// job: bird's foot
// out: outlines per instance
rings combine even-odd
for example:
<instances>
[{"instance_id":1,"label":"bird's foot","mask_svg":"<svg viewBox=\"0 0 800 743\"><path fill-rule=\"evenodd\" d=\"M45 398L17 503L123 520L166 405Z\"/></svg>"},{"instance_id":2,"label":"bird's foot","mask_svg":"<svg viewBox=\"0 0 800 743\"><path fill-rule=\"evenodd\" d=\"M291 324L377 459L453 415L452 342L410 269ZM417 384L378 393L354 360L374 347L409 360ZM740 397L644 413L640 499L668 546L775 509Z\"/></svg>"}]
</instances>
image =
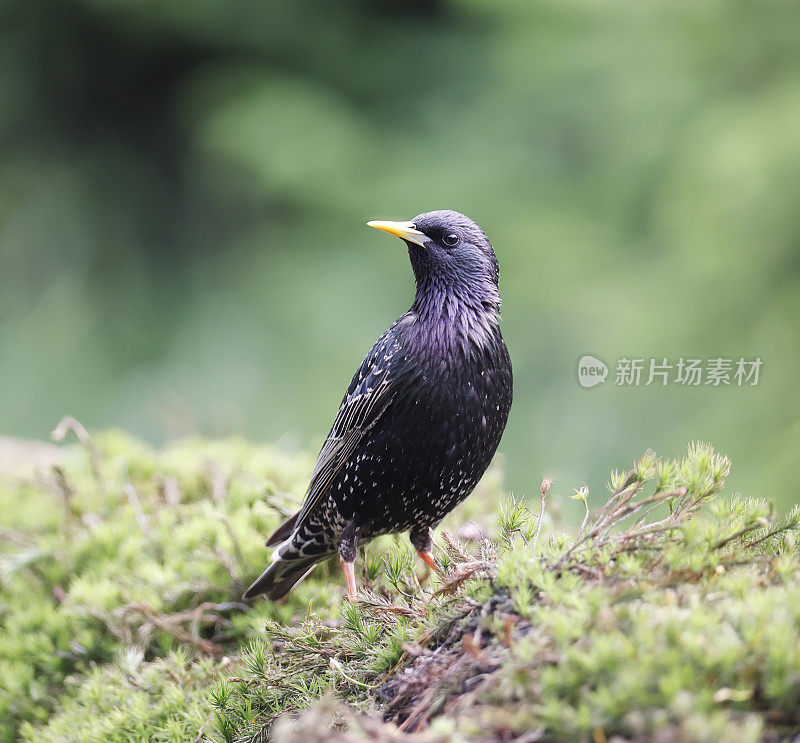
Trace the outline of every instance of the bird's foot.
<instances>
[{"instance_id":1,"label":"bird's foot","mask_svg":"<svg viewBox=\"0 0 800 743\"><path fill-rule=\"evenodd\" d=\"M351 603L356 601L356 586L354 568L354 561L350 562L345 561L340 555L340 563L346 580L348 599Z\"/></svg>"},{"instance_id":2,"label":"bird's foot","mask_svg":"<svg viewBox=\"0 0 800 743\"><path fill-rule=\"evenodd\" d=\"M440 572L436 565L432 552L428 550L429 551L418 551L417 553L422 560L437 574Z\"/></svg>"}]
</instances>

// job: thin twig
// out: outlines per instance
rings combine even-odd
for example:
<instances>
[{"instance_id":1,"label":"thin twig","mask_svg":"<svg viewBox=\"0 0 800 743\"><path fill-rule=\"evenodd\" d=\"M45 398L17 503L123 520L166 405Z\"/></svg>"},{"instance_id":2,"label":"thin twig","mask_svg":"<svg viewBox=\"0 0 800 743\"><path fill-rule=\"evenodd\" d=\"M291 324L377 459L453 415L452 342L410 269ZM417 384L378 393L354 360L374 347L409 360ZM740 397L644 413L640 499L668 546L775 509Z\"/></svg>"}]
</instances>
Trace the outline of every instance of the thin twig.
<instances>
[{"instance_id":1,"label":"thin twig","mask_svg":"<svg viewBox=\"0 0 800 743\"><path fill-rule=\"evenodd\" d=\"M123 486L123 490L133 510L136 521L145 537L149 540L152 540L152 533L147 516L146 516L142 507L141 502L135 489L132 484L127 483Z\"/></svg>"},{"instance_id":2,"label":"thin twig","mask_svg":"<svg viewBox=\"0 0 800 743\"><path fill-rule=\"evenodd\" d=\"M745 544L745 548L749 549L759 544L767 539L794 528L794 525L790 524L786 524L769 531L769 532L758 538Z\"/></svg>"},{"instance_id":3,"label":"thin twig","mask_svg":"<svg viewBox=\"0 0 800 743\"><path fill-rule=\"evenodd\" d=\"M239 570L243 569L247 565L241 546L231 523L227 516L221 513L216 513L215 518L222 522L227 532L232 544Z\"/></svg>"},{"instance_id":4,"label":"thin twig","mask_svg":"<svg viewBox=\"0 0 800 743\"><path fill-rule=\"evenodd\" d=\"M643 500L631 503L629 499L617 509L608 509L616 517L616 521L610 522L609 517L603 518L599 524L595 519L595 525L589 533L578 539L559 559L554 566L557 571L564 566L576 550L588 542L596 540L603 534L608 532L616 523L636 512L648 504L684 494L685 488L681 487L674 491L655 494ZM656 532L676 528L682 519L676 519L674 514L661 521L638 529L630 530L616 536L628 539L642 536L652 532ZM613 541L620 540L604 536L597 546ZM617 496L612 495L612 499Z\"/></svg>"},{"instance_id":5,"label":"thin twig","mask_svg":"<svg viewBox=\"0 0 800 743\"><path fill-rule=\"evenodd\" d=\"M542 480L540 488L541 495L540 508L535 535L533 540L532 549L536 547L540 534L543 516L545 509L546 501L549 491L552 486L553 482L546 478Z\"/></svg>"},{"instance_id":6,"label":"thin twig","mask_svg":"<svg viewBox=\"0 0 800 743\"><path fill-rule=\"evenodd\" d=\"M101 459L98 451L86 429L78 420L71 416L64 416L51 434L51 438L57 442L63 441L70 430L74 433L88 454L93 475L99 495L105 500L107 492L101 469Z\"/></svg>"},{"instance_id":7,"label":"thin twig","mask_svg":"<svg viewBox=\"0 0 800 743\"><path fill-rule=\"evenodd\" d=\"M20 532L0 526L0 540L12 543L21 547L31 547L35 545L35 542L31 540L25 535Z\"/></svg>"}]
</instances>

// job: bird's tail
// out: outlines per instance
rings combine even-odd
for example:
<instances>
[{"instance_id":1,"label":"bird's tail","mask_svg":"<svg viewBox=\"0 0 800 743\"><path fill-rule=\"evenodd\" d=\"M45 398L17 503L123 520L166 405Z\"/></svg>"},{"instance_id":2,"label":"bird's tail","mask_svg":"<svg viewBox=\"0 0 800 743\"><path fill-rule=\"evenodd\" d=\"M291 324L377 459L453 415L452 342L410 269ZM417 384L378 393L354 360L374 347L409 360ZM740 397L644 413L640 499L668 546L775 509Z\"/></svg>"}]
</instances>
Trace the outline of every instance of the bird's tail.
<instances>
[{"instance_id":1,"label":"bird's tail","mask_svg":"<svg viewBox=\"0 0 800 743\"><path fill-rule=\"evenodd\" d=\"M271 536L265 541L265 546L274 546L283 542L292 534L295 529L300 510L283 522Z\"/></svg>"},{"instance_id":2,"label":"bird's tail","mask_svg":"<svg viewBox=\"0 0 800 743\"><path fill-rule=\"evenodd\" d=\"M290 554L283 557L276 555L274 560L256 581L243 594L244 600L264 594L271 600L278 600L284 596L313 569L316 564L328 555L299 556Z\"/></svg>"}]
</instances>

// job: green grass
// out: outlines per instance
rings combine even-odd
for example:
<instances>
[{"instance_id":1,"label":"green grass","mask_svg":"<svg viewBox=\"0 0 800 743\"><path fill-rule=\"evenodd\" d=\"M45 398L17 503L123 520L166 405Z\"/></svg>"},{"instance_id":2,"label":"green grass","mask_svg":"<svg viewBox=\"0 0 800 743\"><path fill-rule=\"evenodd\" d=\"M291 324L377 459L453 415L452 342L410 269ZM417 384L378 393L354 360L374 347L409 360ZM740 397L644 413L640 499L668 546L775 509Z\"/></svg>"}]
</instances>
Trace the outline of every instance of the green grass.
<instances>
[{"instance_id":1,"label":"green grass","mask_svg":"<svg viewBox=\"0 0 800 743\"><path fill-rule=\"evenodd\" d=\"M437 537L440 576L428 576L404 538L384 538L370 545L359 559L360 602L345 602L337 568L323 564L282 604L240 602L241 591L267 561L262 539L300 499L311 460L242 442L182 442L156 452L118 433L65 448L57 470L5 480L0 487L3 521L0 562L0 740L57 741L299 741L325 737L333 726L340 740L398 740L397 726L423 740L507 741L519 739L557 741L773 741L800 732L800 514L777 515L767 501L720 495L730 463L705 445L693 445L681 460L661 460L648 452L628 470L612 473L607 501L574 531L551 516L567 493L546 483L530 501L501 496L496 468Z\"/></svg>"}]
</instances>

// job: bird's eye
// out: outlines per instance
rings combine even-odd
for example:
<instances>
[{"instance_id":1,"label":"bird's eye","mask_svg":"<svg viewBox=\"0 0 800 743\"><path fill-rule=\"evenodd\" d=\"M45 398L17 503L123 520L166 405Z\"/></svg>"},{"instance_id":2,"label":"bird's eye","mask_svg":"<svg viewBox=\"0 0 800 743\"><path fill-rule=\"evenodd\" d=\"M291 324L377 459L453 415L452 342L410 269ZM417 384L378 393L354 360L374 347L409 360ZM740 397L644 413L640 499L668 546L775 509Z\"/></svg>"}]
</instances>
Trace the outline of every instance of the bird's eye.
<instances>
[{"instance_id":1,"label":"bird's eye","mask_svg":"<svg viewBox=\"0 0 800 743\"><path fill-rule=\"evenodd\" d=\"M454 246L459 242L459 238L458 234L454 233L448 233L442 236L442 240L444 244L450 247Z\"/></svg>"}]
</instances>

